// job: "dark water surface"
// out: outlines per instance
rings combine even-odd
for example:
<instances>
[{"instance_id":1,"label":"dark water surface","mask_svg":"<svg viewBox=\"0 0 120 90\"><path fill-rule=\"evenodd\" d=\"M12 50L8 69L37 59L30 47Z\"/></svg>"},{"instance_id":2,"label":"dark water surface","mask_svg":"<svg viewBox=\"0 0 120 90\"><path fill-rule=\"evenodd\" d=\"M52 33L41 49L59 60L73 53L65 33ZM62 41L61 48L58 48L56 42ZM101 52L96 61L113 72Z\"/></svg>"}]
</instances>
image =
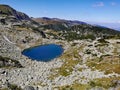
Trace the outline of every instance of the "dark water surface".
<instances>
[{"instance_id":1,"label":"dark water surface","mask_svg":"<svg viewBox=\"0 0 120 90\"><path fill-rule=\"evenodd\" d=\"M22 54L34 60L41 61L45 61L46 62L54 59L55 58L59 57L63 52L63 48L59 45L53 44L49 44L47 45L41 45L39 46L26 49L22 52Z\"/></svg>"}]
</instances>

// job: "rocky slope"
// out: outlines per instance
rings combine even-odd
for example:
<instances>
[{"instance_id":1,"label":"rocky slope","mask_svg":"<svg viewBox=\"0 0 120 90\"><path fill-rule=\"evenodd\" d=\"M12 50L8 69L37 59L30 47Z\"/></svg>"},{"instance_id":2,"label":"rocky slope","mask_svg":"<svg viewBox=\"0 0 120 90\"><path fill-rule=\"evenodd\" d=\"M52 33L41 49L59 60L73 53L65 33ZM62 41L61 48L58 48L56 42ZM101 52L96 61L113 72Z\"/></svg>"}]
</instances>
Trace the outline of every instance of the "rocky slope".
<instances>
[{"instance_id":1,"label":"rocky slope","mask_svg":"<svg viewBox=\"0 0 120 90\"><path fill-rule=\"evenodd\" d=\"M67 90L102 90L119 90L120 88L120 39L116 39L115 37L111 39L105 39L97 38L93 40L89 39L90 38L83 40L75 40L75 38L71 41L63 40L51 38L52 34L51 36L49 33L50 37L44 38L42 37L45 36L43 31L48 32L59 35L57 34L59 33L52 30L47 30L42 27L36 23L32 24L32 20L27 19L29 20L23 19L19 20L12 14L9 15L4 13L4 14L0 15L0 21L1 19L0 26L0 80L0 90ZM64 53L58 58L56 58L53 60L49 62L43 62L32 60L25 56L21 53L24 49L35 46L40 45L47 44L51 44L49 43L53 43L61 45L64 49ZM80 28L76 27L76 25L71 26L72 31L81 29L81 33L82 31L87 32L86 30L93 29L92 26L89 25L89 29L88 26L80 24L79 26ZM112 30L110 33L116 36L117 32ZM97 31L101 30L100 28L96 28L95 30ZM66 34L68 33L67 30L63 33ZM9 7L4 5L5 9ZM107 33L106 30L102 30L105 31L104 33ZM84 30L82 29L81 28L81 27L86 29Z\"/></svg>"},{"instance_id":2,"label":"rocky slope","mask_svg":"<svg viewBox=\"0 0 120 90\"><path fill-rule=\"evenodd\" d=\"M15 25L15 27L19 26L19 27L34 28L39 27L39 24L31 19L32 18L28 18L30 17L24 13L17 11L8 5L0 5L0 22L1 24L6 26L7 27L14 27Z\"/></svg>"},{"instance_id":3,"label":"rocky slope","mask_svg":"<svg viewBox=\"0 0 120 90\"><path fill-rule=\"evenodd\" d=\"M79 21L63 20L64 19L50 18L45 17L41 18L34 18L32 19L41 24L41 26L40 27L46 32L48 36L57 39L61 39L70 41L73 40L88 39L88 38L91 39L95 39L97 37L106 37L106 38L110 37L115 36L119 37L120 35L120 31L118 31L104 27L91 25L84 22Z\"/></svg>"},{"instance_id":4,"label":"rocky slope","mask_svg":"<svg viewBox=\"0 0 120 90\"><path fill-rule=\"evenodd\" d=\"M14 9L8 5L0 5L0 15L5 16L12 16L18 20L30 20L29 16L28 16L25 14L21 12L19 12Z\"/></svg>"}]
</instances>

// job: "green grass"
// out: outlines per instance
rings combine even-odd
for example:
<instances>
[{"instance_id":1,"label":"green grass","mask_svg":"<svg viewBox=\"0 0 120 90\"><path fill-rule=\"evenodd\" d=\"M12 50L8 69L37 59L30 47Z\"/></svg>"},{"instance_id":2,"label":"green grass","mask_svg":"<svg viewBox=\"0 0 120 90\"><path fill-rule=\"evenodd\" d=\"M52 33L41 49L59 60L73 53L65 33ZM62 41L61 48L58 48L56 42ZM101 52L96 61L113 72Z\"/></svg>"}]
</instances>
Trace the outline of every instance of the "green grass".
<instances>
[{"instance_id":1,"label":"green grass","mask_svg":"<svg viewBox=\"0 0 120 90\"><path fill-rule=\"evenodd\" d=\"M107 56L102 56L102 58L97 58L92 60L88 60L88 62L86 63L88 67L89 67L93 70L96 70L105 71L105 74L109 74L114 72L118 74L120 74L120 59L118 55L118 57L116 56L117 57L113 56L109 56L105 55Z\"/></svg>"},{"instance_id":2,"label":"green grass","mask_svg":"<svg viewBox=\"0 0 120 90\"><path fill-rule=\"evenodd\" d=\"M64 64L59 68L57 69L60 75L65 76L66 76L70 75L73 70L73 67L82 61L81 60L80 58L81 58L78 54L79 51L78 48L74 47L72 48L66 52L60 57L62 61L63 60L64 60Z\"/></svg>"},{"instance_id":3,"label":"green grass","mask_svg":"<svg viewBox=\"0 0 120 90\"><path fill-rule=\"evenodd\" d=\"M74 83L70 85L60 86L54 87L54 89L52 90L56 89L61 90L89 90L93 88L101 88L103 90L108 90L108 88L112 87L116 87L117 85L117 83L113 81L118 80L120 80L120 77L110 77L108 78L98 78L91 81L87 84L82 84L75 82Z\"/></svg>"},{"instance_id":4,"label":"green grass","mask_svg":"<svg viewBox=\"0 0 120 90\"><path fill-rule=\"evenodd\" d=\"M77 53L79 53L79 49L80 49L84 48L82 46L78 48L76 46L72 47L64 53L63 54L60 58L62 61L63 59L63 63L61 67L53 69L52 72L56 74L52 74L50 77L51 79L55 79L53 78L60 76L61 75L66 77L67 76L71 74L73 70L73 69L75 66L76 65L79 63L81 63L81 56Z\"/></svg>"},{"instance_id":5,"label":"green grass","mask_svg":"<svg viewBox=\"0 0 120 90\"><path fill-rule=\"evenodd\" d=\"M89 82L90 86L95 87L97 86L102 87L106 89L110 88L111 87L116 87L118 85L113 81L118 80L120 80L120 77L111 77L107 78L100 78L94 79L94 80Z\"/></svg>"}]
</instances>

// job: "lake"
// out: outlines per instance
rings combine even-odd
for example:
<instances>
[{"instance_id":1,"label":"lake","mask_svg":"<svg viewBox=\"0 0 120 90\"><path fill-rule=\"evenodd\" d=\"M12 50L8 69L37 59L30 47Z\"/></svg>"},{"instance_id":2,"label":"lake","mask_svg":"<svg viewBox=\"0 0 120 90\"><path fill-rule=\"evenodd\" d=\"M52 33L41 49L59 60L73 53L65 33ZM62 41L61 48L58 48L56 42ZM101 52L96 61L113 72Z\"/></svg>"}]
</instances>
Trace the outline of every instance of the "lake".
<instances>
[{"instance_id":1,"label":"lake","mask_svg":"<svg viewBox=\"0 0 120 90\"><path fill-rule=\"evenodd\" d=\"M58 56L62 55L63 51L64 51L62 47L60 45L52 44L48 44L46 45L42 45L30 48L23 50L22 54L28 57L33 60L41 61L46 62L54 59L55 58L60 57Z\"/></svg>"}]
</instances>

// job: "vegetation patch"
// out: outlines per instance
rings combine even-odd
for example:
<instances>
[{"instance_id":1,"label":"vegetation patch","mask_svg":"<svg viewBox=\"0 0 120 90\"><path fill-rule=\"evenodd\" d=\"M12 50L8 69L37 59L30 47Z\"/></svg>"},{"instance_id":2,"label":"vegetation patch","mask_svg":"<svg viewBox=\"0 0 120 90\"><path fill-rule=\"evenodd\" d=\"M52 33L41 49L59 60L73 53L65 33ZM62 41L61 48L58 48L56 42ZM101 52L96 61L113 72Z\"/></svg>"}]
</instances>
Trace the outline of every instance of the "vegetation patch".
<instances>
[{"instance_id":1,"label":"vegetation patch","mask_svg":"<svg viewBox=\"0 0 120 90\"><path fill-rule=\"evenodd\" d=\"M120 80L120 77L109 77L107 78L98 78L91 81L87 84L81 84L77 82L72 83L74 84L69 85L54 87L54 89L53 90L57 89L60 90L90 90L94 88L96 89L94 90L100 90L98 89L103 90L108 90L108 88L113 87L113 88L117 86L119 84L116 82Z\"/></svg>"},{"instance_id":2,"label":"vegetation patch","mask_svg":"<svg viewBox=\"0 0 120 90\"><path fill-rule=\"evenodd\" d=\"M120 55L120 46L117 42L115 45L114 43L114 48L115 46L113 53L116 55Z\"/></svg>"},{"instance_id":3,"label":"vegetation patch","mask_svg":"<svg viewBox=\"0 0 120 90\"><path fill-rule=\"evenodd\" d=\"M21 87L14 84L10 84L10 82L7 88L1 88L0 90L23 90Z\"/></svg>"},{"instance_id":4,"label":"vegetation patch","mask_svg":"<svg viewBox=\"0 0 120 90\"><path fill-rule=\"evenodd\" d=\"M61 90L89 90L90 88L90 86L86 84L85 84L73 83L75 84L63 86L56 87L52 90L56 89Z\"/></svg>"},{"instance_id":5,"label":"vegetation patch","mask_svg":"<svg viewBox=\"0 0 120 90\"><path fill-rule=\"evenodd\" d=\"M118 74L120 74L120 57L118 56L102 56L101 58L97 58L92 60L88 60L87 65L88 66L91 68L93 69L91 70L95 70L96 69L101 71L105 71L105 74L109 74L114 72Z\"/></svg>"},{"instance_id":6,"label":"vegetation patch","mask_svg":"<svg viewBox=\"0 0 120 90\"><path fill-rule=\"evenodd\" d=\"M117 86L117 82L116 81L120 80L120 77L111 77L107 78L102 78L94 79L94 80L89 82L90 86L95 87L97 86L102 87L106 89L110 88L111 87L116 87Z\"/></svg>"},{"instance_id":7,"label":"vegetation patch","mask_svg":"<svg viewBox=\"0 0 120 90\"><path fill-rule=\"evenodd\" d=\"M68 32L64 35L62 36L66 39L65 40L69 41L78 40L88 39L95 40L97 38L95 36L91 34L85 35L81 35L76 33L78 32L71 32L73 31L69 32L71 31Z\"/></svg>"},{"instance_id":8,"label":"vegetation patch","mask_svg":"<svg viewBox=\"0 0 120 90\"><path fill-rule=\"evenodd\" d=\"M63 76L67 76L71 74L74 68L74 66L78 64L79 63L81 63L82 59L81 61L81 56L77 53L79 53L79 48L74 47L70 47L72 48L70 49L63 54L60 58L62 60L63 60L64 63L63 63L61 67L57 68L56 68L52 70L55 74L50 76L51 79L52 77L52 79L58 76L62 75Z\"/></svg>"},{"instance_id":9,"label":"vegetation patch","mask_svg":"<svg viewBox=\"0 0 120 90\"><path fill-rule=\"evenodd\" d=\"M94 46L97 47L108 46L108 44L106 43L100 43Z\"/></svg>"},{"instance_id":10,"label":"vegetation patch","mask_svg":"<svg viewBox=\"0 0 120 90\"><path fill-rule=\"evenodd\" d=\"M98 39L98 42L101 43L110 43L104 39Z\"/></svg>"}]
</instances>

